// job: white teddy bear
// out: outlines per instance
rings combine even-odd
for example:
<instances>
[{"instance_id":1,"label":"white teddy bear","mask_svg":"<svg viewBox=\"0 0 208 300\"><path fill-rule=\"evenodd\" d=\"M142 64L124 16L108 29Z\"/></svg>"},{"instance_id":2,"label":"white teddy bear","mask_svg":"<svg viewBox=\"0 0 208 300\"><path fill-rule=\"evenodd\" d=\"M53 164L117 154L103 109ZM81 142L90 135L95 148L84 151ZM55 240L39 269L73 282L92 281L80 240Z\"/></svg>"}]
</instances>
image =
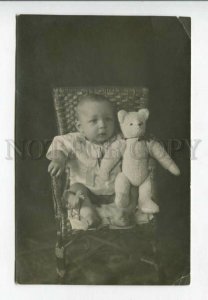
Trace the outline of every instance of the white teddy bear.
<instances>
[{"instance_id":1,"label":"white teddy bear","mask_svg":"<svg viewBox=\"0 0 208 300\"><path fill-rule=\"evenodd\" d=\"M119 160L123 157L122 168L122 172L118 174L115 183L115 194L116 192L115 201L117 207L122 208L129 206L129 193L131 185L138 187L139 196L138 201L138 208L140 213L151 215L155 213L159 212L159 207L152 199L152 190L149 166L149 161L150 157L155 159L166 169L174 175L180 175L180 170L159 142L152 140L145 140L146 122L149 116L149 112L148 109L141 109L137 112L127 112L123 110L118 112L118 118L121 130L125 139L113 143L110 150L105 155L101 163L100 170L100 176L107 181L111 170Z\"/></svg>"}]
</instances>

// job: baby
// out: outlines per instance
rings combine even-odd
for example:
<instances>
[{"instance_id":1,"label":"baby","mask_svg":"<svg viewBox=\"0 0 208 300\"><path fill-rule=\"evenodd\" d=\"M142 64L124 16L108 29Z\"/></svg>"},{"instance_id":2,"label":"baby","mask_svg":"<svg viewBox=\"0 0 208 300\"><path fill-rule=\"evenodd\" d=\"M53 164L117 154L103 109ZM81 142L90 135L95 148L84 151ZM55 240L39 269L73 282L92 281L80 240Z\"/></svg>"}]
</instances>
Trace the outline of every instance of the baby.
<instances>
[{"instance_id":1,"label":"baby","mask_svg":"<svg viewBox=\"0 0 208 300\"><path fill-rule=\"evenodd\" d=\"M77 132L55 137L47 153L47 158L51 161L48 168L49 173L53 176L60 176L65 170L69 172L70 180L70 190L65 191L64 197L68 202L71 208L79 211L80 218L86 222L88 227L99 225L100 219L94 205L110 203L114 201L115 193L114 187L117 174L121 171L121 166L120 161L111 171L109 180L107 185L99 176L98 177L101 159L112 143L121 138L116 129L116 119L113 107L111 102L103 96L94 94L95 95L84 96L80 97L76 112L76 124ZM126 226L126 221L121 212L115 225L122 226Z\"/></svg>"}]
</instances>

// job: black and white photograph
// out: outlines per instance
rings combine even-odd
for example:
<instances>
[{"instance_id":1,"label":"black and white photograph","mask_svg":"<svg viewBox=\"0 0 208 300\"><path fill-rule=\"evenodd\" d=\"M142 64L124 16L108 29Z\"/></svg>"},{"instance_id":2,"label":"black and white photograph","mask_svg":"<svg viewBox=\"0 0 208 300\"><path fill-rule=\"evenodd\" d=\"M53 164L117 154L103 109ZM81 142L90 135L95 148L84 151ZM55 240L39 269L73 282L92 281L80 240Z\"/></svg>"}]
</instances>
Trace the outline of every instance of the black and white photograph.
<instances>
[{"instance_id":1,"label":"black and white photograph","mask_svg":"<svg viewBox=\"0 0 208 300\"><path fill-rule=\"evenodd\" d=\"M115 16L33 15L22 14L16 16L15 111L15 282L19 284L111 285L190 285L190 165L191 37L191 18L174 16ZM8 149L13 146L8 139Z\"/></svg>"}]
</instances>

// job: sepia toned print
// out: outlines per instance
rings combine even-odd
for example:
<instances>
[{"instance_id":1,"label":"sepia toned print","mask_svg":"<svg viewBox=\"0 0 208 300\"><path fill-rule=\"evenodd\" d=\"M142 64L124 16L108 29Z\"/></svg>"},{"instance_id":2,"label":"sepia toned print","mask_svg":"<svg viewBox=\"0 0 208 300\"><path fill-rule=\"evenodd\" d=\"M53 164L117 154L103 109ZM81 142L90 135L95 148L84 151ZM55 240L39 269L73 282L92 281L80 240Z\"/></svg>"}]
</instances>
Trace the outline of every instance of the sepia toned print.
<instances>
[{"instance_id":1,"label":"sepia toned print","mask_svg":"<svg viewBox=\"0 0 208 300\"><path fill-rule=\"evenodd\" d=\"M190 98L190 18L163 17L57 16L22 15L17 17L16 78L16 135L15 139L16 189L16 269L15 280L19 283L47 284L140 285L185 285L190 283ZM8 140L8 159L11 142Z\"/></svg>"}]
</instances>

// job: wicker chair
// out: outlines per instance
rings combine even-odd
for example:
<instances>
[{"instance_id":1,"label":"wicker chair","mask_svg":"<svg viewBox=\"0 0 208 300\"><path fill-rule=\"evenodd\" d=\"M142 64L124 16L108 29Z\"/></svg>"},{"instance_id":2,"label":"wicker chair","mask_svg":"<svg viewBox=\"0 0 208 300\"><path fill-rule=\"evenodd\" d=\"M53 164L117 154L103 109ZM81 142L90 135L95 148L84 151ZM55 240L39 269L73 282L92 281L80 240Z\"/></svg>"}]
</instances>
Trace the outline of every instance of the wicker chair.
<instances>
[{"instance_id":1,"label":"wicker chair","mask_svg":"<svg viewBox=\"0 0 208 300\"><path fill-rule=\"evenodd\" d=\"M75 108L77 104L78 97L81 95L92 94L100 94L105 96L116 105L117 109L125 109L128 111L134 111L148 106L148 88L138 87L127 88L125 87L92 87L82 88L78 87L72 88L54 88L53 93L54 103L57 120L58 134L65 134L76 130L74 126ZM67 209L65 205L62 201L62 195L64 190L69 187L69 182L65 173L59 178L52 177L52 190L55 215L57 226L57 242L55 252L57 263L57 272L60 278L65 277L67 265L67 260L70 262L69 254L67 254L67 250L76 240L84 238L86 243L86 236L90 239L95 239L98 241L106 243L107 236L110 229L105 227L101 229L84 231L72 229L70 222L67 218ZM145 260L144 256L139 257L145 262L152 264L158 273L158 283L160 282L161 272L160 264L158 260L156 232L156 217L148 224L139 226L137 225L130 229L118 229L114 230L116 236L124 234L126 235L130 232L140 239L145 239L150 242L152 249L152 255L151 260L147 259ZM154 180L154 162L151 166L151 171L152 177ZM112 240L109 246L118 248ZM103 231L105 234L105 238L103 241L100 237Z\"/></svg>"}]
</instances>

